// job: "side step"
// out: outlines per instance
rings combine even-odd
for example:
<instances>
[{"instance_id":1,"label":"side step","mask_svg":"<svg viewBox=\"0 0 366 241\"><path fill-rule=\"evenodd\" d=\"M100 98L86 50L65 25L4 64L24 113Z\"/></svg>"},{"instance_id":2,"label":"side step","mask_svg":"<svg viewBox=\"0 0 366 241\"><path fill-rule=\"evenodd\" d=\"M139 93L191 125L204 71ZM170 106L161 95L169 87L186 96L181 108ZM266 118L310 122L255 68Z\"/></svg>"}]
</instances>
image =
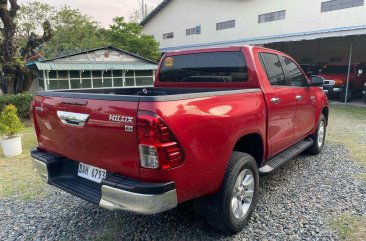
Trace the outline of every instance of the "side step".
<instances>
[{"instance_id":1,"label":"side step","mask_svg":"<svg viewBox=\"0 0 366 241\"><path fill-rule=\"evenodd\" d=\"M304 151L313 144L313 140L311 138L307 138L290 148L281 153L268 161L267 161L265 165L259 169L259 173L262 175L269 175L276 171L277 170L282 167L295 157L302 153Z\"/></svg>"}]
</instances>

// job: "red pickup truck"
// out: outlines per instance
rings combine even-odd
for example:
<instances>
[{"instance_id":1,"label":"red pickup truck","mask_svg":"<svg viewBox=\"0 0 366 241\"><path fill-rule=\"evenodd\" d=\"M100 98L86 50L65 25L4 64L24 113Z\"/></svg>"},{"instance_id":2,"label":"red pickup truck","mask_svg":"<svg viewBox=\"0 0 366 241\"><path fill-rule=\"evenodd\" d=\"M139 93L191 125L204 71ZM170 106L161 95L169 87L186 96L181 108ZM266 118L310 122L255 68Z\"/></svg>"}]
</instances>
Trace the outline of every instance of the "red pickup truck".
<instances>
[{"instance_id":1,"label":"red pickup truck","mask_svg":"<svg viewBox=\"0 0 366 241\"><path fill-rule=\"evenodd\" d=\"M326 94L330 97L334 97L338 99L343 102L345 101L346 93L347 81L348 71L350 71L349 81L347 95L347 101L351 100L353 96L361 96L363 87L366 82L366 66L362 64L352 64L350 70L348 64L329 64L324 66L319 75L324 78L324 83L323 88Z\"/></svg>"},{"instance_id":2,"label":"red pickup truck","mask_svg":"<svg viewBox=\"0 0 366 241\"><path fill-rule=\"evenodd\" d=\"M192 200L197 211L206 216L208 221L217 228L227 232L236 232L242 229L248 221L257 203L260 174L265 175L270 174L304 151L314 155L320 153L324 145L329 111L327 97L319 87L323 84L323 79L318 77L309 80L292 58L283 53L265 48L244 46L240 47L195 50L169 53L161 58L154 88L127 88L71 91L38 92L32 104L33 119L39 147L31 151L34 168L46 182L108 210L121 210L144 214L154 214L175 208L178 204Z\"/></svg>"}]
</instances>

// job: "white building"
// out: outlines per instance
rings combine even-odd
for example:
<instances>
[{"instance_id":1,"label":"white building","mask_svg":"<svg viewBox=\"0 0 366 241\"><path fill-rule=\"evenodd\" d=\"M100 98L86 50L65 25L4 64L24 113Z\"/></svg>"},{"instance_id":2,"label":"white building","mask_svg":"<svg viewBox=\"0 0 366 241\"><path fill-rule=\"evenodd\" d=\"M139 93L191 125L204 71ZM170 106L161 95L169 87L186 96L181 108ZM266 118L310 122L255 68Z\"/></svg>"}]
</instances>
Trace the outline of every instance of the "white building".
<instances>
[{"instance_id":1,"label":"white building","mask_svg":"<svg viewBox=\"0 0 366 241\"><path fill-rule=\"evenodd\" d=\"M350 45L354 45L353 61L366 61L366 7L363 0L241 0L165 0L150 14L141 23L145 34L153 35L160 44L161 52L200 48L230 46L234 45L259 44L278 49L291 54L301 62L344 62L348 61Z\"/></svg>"}]
</instances>

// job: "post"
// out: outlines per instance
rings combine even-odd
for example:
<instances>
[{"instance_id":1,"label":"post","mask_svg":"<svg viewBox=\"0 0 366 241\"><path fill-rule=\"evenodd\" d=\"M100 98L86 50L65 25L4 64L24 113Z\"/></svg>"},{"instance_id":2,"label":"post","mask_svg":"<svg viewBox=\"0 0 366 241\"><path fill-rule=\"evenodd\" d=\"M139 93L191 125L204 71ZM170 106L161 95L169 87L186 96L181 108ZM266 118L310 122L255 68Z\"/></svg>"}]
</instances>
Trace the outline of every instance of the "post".
<instances>
[{"instance_id":1,"label":"post","mask_svg":"<svg viewBox=\"0 0 366 241\"><path fill-rule=\"evenodd\" d=\"M47 86L48 88L47 84L48 84L46 72L47 71L43 70L43 78L44 84L44 88L47 92L48 89Z\"/></svg>"},{"instance_id":2,"label":"post","mask_svg":"<svg viewBox=\"0 0 366 241\"><path fill-rule=\"evenodd\" d=\"M353 45L352 43L350 47L349 62L348 71L347 78L346 87L345 100L345 104L347 104L347 98L348 94L349 82L351 69L352 55L353 49Z\"/></svg>"},{"instance_id":3,"label":"post","mask_svg":"<svg viewBox=\"0 0 366 241\"><path fill-rule=\"evenodd\" d=\"M141 8L142 12L142 19L146 18L145 17L145 13L144 6L145 8L144 0L142 0Z\"/></svg>"}]
</instances>

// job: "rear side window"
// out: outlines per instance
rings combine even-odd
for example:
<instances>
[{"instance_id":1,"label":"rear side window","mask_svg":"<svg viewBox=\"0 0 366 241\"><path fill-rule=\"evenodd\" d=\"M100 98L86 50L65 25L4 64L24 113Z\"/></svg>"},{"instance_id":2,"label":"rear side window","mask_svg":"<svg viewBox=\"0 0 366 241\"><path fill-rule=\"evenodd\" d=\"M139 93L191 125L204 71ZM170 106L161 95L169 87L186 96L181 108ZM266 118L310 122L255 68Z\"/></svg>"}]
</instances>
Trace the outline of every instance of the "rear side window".
<instances>
[{"instance_id":1,"label":"rear side window","mask_svg":"<svg viewBox=\"0 0 366 241\"><path fill-rule=\"evenodd\" d=\"M288 74L289 80L289 84L290 86L294 86L305 87L307 84L306 78L305 76L297 65L291 59L281 56L280 58L283 60L284 66Z\"/></svg>"},{"instance_id":2,"label":"rear side window","mask_svg":"<svg viewBox=\"0 0 366 241\"><path fill-rule=\"evenodd\" d=\"M267 75L269 82L270 80L271 85L280 85L285 86L286 84L286 80L283 69L282 68L281 63L278 56L274 54L265 53L261 53L262 61L263 68L266 70Z\"/></svg>"},{"instance_id":3,"label":"rear side window","mask_svg":"<svg viewBox=\"0 0 366 241\"><path fill-rule=\"evenodd\" d=\"M164 59L159 72L159 81L162 82L244 82L248 80L248 70L244 55L240 52L215 52L213 53L203 53L182 55L167 57Z\"/></svg>"}]
</instances>

